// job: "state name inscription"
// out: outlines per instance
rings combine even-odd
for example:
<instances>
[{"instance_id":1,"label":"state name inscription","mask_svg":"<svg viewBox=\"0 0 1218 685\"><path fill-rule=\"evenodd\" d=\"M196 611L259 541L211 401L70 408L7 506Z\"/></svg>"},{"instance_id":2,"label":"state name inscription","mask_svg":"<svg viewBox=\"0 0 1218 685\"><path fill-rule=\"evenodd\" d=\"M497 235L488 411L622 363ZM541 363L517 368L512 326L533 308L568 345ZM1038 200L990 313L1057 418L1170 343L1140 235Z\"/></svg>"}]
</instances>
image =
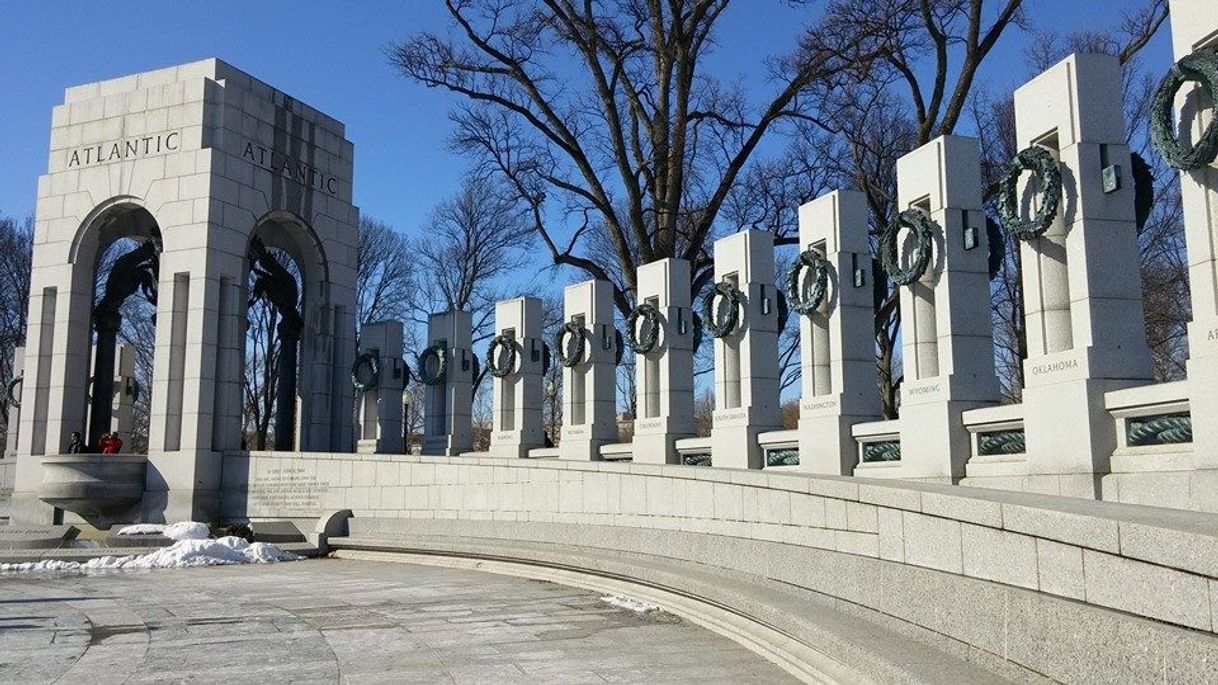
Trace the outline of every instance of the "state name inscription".
<instances>
[{"instance_id":1,"label":"state name inscription","mask_svg":"<svg viewBox=\"0 0 1218 685\"><path fill-rule=\"evenodd\" d=\"M322 504L323 496L328 492L330 485L329 481L320 480L303 467L277 467L254 477L249 484L248 496L251 507L258 507L270 510L277 514L288 514L298 512L313 515Z\"/></svg>"}]
</instances>

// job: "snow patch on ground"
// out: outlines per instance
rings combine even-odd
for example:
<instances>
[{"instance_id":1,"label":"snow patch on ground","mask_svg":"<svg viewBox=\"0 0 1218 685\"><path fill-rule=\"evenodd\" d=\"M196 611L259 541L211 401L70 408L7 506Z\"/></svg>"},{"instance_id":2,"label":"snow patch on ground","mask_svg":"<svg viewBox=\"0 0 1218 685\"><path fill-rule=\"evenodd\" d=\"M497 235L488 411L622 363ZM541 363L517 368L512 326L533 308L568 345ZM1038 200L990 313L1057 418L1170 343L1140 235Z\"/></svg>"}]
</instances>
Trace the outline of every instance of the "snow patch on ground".
<instances>
[{"instance_id":1,"label":"snow patch on ground","mask_svg":"<svg viewBox=\"0 0 1218 685\"><path fill-rule=\"evenodd\" d=\"M659 607L652 605L627 597L618 595L606 596L600 598L602 602L630 611L641 614L649 613L653 611L657 611Z\"/></svg>"},{"instance_id":2,"label":"snow patch on ground","mask_svg":"<svg viewBox=\"0 0 1218 685\"><path fill-rule=\"evenodd\" d=\"M116 556L99 557L83 562L52 560L10 564L0 564L0 572L79 571L126 569L149 569L280 562L298 560L298 556L267 543L250 543L242 538L230 536L213 540L207 539L195 539L179 540L172 545L144 555Z\"/></svg>"},{"instance_id":3,"label":"snow patch on ground","mask_svg":"<svg viewBox=\"0 0 1218 685\"><path fill-rule=\"evenodd\" d=\"M126 526L120 529L116 534L118 536L149 535L160 534L164 532L166 526L162 524L135 524Z\"/></svg>"},{"instance_id":4,"label":"snow patch on ground","mask_svg":"<svg viewBox=\"0 0 1218 685\"><path fill-rule=\"evenodd\" d=\"M150 535L160 534L170 539L179 541L184 540L207 540L210 536L210 527L204 523L190 521L188 522L180 522L167 525L157 524L137 524L124 527L117 532L117 536Z\"/></svg>"}]
</instances>

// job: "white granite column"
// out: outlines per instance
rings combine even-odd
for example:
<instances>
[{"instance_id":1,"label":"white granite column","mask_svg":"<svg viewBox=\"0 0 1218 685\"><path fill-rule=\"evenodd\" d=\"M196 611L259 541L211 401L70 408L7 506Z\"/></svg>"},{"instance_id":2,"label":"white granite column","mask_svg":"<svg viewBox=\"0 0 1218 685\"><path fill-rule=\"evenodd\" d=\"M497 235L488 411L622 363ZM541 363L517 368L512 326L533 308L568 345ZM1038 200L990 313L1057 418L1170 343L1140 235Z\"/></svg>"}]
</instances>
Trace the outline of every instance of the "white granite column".
<instances>
[{"instance_id":1,"label":"white granite column","mask_svg":"<svg viewBox=\"0 0 1218 685\"><path fill-rule=\"evenodd\" d=\"M761 469L765 464L764 452L756 440L759 433L780 428L778 349L778 291L775 284L773 234L767 231L745 230L718 240L714 245L714 285L728 284L741 294L742 300L736 312L737 324L721 337L714 337L715 406L712 431L712 465L716 467ZM735 305L722 296L715 294L710 314L719 321L727 320L729 308Z\"/></svg>"},{"instance_id":2,"label":"white granite column","mask_svg":"<svg viewBox=\"0 0 1218 685\"><path fill-rule=\"evenodd\" d=\"M493 411L493 429L490 448L491 456L525 458L530 449L543 447L545 443L542 416L542 393L544 345L542 337L541 301L533 296L497 302L496 307L495 331L497 336L504 336L507 341L496 350L494 361L507 373L501 377L492 375ZM509 355L508 346L515 350L515 355ZM507 359L515 357L510 366Z\"/></svg>"},{"instance_id":3,"label":"white granite column","mask_svg":"<svg viewBox=\"0 0 1218 685\"><path fill-rule=\"evenodd\" d=\"M563 364L563 422L559 452L561 459L600 460L600 446L613 442L617 437L616 414L616 356L618 352L613 317L613 286L609 281L589 280L567 286L564 290L564 316L567 323L583 331L583 345L577 345L578 339L575 333L565 333L557 342L565 349L554 348L555 362L559 364L564 353L569 357L571 365Z\"/></svg>"},{"instance_id":4,"label":"white granite column","mask_svg":"<svg viewBox=\"0 0 1218 685\"><path fill-rule=\"evenodd\" d=\"M400 321L385 321L364 325L360 333L359 354L376 360L377 372L374 376L369 362L355 371L364 374L359 380L375 382L374 387L361 392L358 401L360 436L356 450L361 453L398 454L403 453L402 410L402 394L405 387L407 370L402 359L403 345L403 327Z\"/></svg>"},{"instance_id":5,"label":"white granite column","mask_svg":"<svg viewBox=\"0 0 1218 685\"><path fill-rule=\"evenodd\" d=\"M1188 328L1189 359L1187 369L1193 432L1193 463L1197 469L1218 469L1218 425L1210 418L1218 415L1218 162L1212 162L1199 168L1180 171L1193 319ZM1179 60L1202 48L1218 48L1218 14L1210 0L1170 0L1170 20L1174 59ZM1182 145L1190 146L1199 140L1203 132L1214 120L1214 100L1196 83L1187 83L1177 92L1176 100L1177 125L1174 129Z\"/></svg>"},{"instance_id":6,"label":"white granite column","mask_svg":"<svg viewBox=\"0 0 1218 685\"><path fill-rule=\"evenodd\" d=\"M199 265L200 256L194 250L172 250L162 254L149 437L149 459L143 515L145 521L212 520L218 516L222 455L212 447L216 363L219 356L219 307L221 278L208 278Z\"/></svg>"},{"instance_id":7,"label":"white granite column","mask_svg":"<svg viewBox=\"0 0 1218 685\"><path fill-rule=\"evenodd\" d=\"M436 347L434 355L424 352L419 359L417 376L421 379L431 378L435 383L427 384L425 392L423 455L455 456L472 450L472 381L478 362L472 350L471 336L472 316L470 312L451 310L446 312L428 315L427 348ZM445 367L443 375L438 375L440 361L436 358L442 358Z\"/></svg>"},{"instance_id":8,"label":"white granite column","mask_svg":"<svg viewBox=\"0 0 1218 685\"><path fill-rule=\"evenodd\" d=\"M1113 56L1076 54L1069 57L1015 91L1017 141L1021 150L1038 145L1058 160L1062 178L1062 201L1056 218L1042 237L1020 241L1028 355L1024 363L1024 408L1029 488L1060 494L1092 498L1099 495L1099 476L1108 471L1108 459L1116 445L1114 422L1104 407L1104 392L1147 382L1152 379L1149 349L1145 341L1139 257L1134 216L1134 190L1123 115L1121 67ZM1041 184L1028 180L1022 195L1029 216L1039 208ZM1103 177L1106 167L1119 175L1119 185L1106 189Z\"/></svg>"},{"instance_id":9,"label":"white granite column","mask_svg":"<svg viewBox=\"0 0 1218 685\"><path fill-rule=\"evenodd\" d=\"M868 210L865 196L859 191L835 191L799 207L800 246L818 253L825 263L825 286L820 304L810 313L800 316L802 395L800 406L800 470L836 475L851 475L858 460L858 446L851 434L851 425L879 419L875 358L873 297L869 269L871 258L868 236ZM816 288L810 268L801 274L801 292L811 295Z\"/></svg>"},{"instance_id":10,"label":"white granite column","mask_svg":"<svg viewBox=\"0 0 1218 685\"><path fill-rule=\"evenodd\" d=\"M691 277L689 261L674 259L662 259L639 267L637 273L637 303L654 306L659 313L660 331L653 350L636 355L636 411L633 442L633 461L640 463L680 463L680 457L675 448L675 440L695 435L693 404L693 324L691 306ZM648 324L641 317L636 324L636 333Z\"/></svg>"},{"instance_id":11,"label":"white granite column","mask_svg":"<svg viewBox=\"0 0 1218 685\"><path fill-rule=\"evenodd\" d=\"M919 279L900 289L904 381L901 387L900 426L901 459L896 467L866 470L867 477L900 477L952 482L962 477L971 451L970 435L963 426L962 411L998 402L999 392L995 374L988 278L988 244L980 191L980 157L977 139L944 135L898 159L898 212L916 207L930 216L933 247L929 266Z\"/></svg>"}]
</instances>

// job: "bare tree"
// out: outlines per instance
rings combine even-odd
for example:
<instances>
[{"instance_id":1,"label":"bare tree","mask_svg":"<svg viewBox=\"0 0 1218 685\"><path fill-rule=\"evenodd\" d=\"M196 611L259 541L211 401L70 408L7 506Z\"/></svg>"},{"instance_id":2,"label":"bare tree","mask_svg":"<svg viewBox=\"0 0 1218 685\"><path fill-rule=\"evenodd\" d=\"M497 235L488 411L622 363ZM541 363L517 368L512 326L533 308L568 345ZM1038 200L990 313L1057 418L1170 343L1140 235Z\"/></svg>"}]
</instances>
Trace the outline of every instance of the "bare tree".
<instances>
[{"instance_id":1,"label":"bare tree","mask_svg":"<svg viewBox=\"0 0 1218 685\"><path fill-rule=\"evenodd\" d=\"M873 237L886 226L895 210L895 161L906 152L942 135L953 134L962 122L970 123L982 138L987 176L991 181L1014 152L1013 114L1006 97L988 99L989 109L976 107L974 92L980 70L1002 36L1012 27L1030 28L1021 0L845 0L831 4L825 22L845 25L858 22L876 24L874 31L887 37L880 55L866 70L847 73L856 80L825 92L818 117L803 119L798 133L809 142L808 148L823 150L816 159L866 194L871 214ZM1017 245L999 241L991 266L996 272L995 317L1000 326L998 360L1008 398L1018 398L1025 349ZM899 293L875 263L877 376L884 416L896 416L902 372L898 347L900 334ZM1146 0L1145 5L1122 15L1116 38L1103 34L1078 34L1072 41L1084 51L1107 51L1128 62L1163 23L1167 9L1165 0ZM828 143L820 142L826 132L834 138ZM991 183L984 194L990 199L994 190ZM834 146L842 146L838 154L827 153Z\"/></svg>"},{"instance_id":2,"label":"bare tree","mask_svg":"<svg viewBox=\"0 0 1218 685\"><path fill-rule=\"evenodd\" d=\"M696 396L694 403L694 423L695 437L710 437L713 426L713 417L715 406L715 395L710 389L705 389Z\"/></svg>"},{"instance_id":3,"label":"bare tree","mask_svg":"<svg viewBox=\"0 0 1218 685\"><path fill-rule=\"evenodd\" d=\"M557 350L550 348L550 362L543 375L543 421L544 431L551 444L559 444L564 417L562 397L563 381L563 368L557 358ZM563 302L560 296L546 296L542 302L542 329L547 332L543 336L543 342L549 349L551 342L550 332L557 330L564 320Z\"/></svg>"},{"instance_id":4,"label":"bare tree","mask_svg":"<svg viewBox=\"0 0 1218 685\"><path fill-rule=\"evenodd\" d=\"M249 302L245 345L243 402L243 436L245 444L249 449L264 450L273 443L275 409L279 400L276 381L280 368L282 340L278 330L280 316L275 306L264 298L256 298ZM274 256L297 281L298 292L301 291L299 267L287 252L272 250ZM247 282L248 291L253 293L256 274L251 270Z\"/></svg>"},{"instance_id":5,"label":"bare tree","mask_svg":"<svg viewBox=\"0 0 1218 685\"><path fill-rule=\"evenodd\" d=\"M414 444L420 445L425 426L424 420L425 386L415 379L405 388L406 398L404 409L404 443L406 453L412 453Z\"/></svg>"},{"instance_id":6,"label":"bare tree","mask_svg":"<svg viewBox=\"0 0 1218 685\"><path fill-rule=\"evenodd\" d=\"M467 175L459 191L439 203L430 214L414 249L418 285L412 305L413 321L420 327L426 325L427 315L436 311L459 310L471 312L474 349L490 337L495 301L504 298L507 279L526 263L532 233L523 218L510 188L501 185L495 178L484 175ZM474 389L475 446L482 445L482 438L489 434L490 401L486 383L477 382Z\"/></svg>"},{"instance_id":7,"label":"bare tree","mask_svg":"<svg viewBox=\"0 0 1218 685\"><path fill-rule=\"evenodd\" d=\"M1023 363L1027 356L1027 343L1023 304L1021 273L1022 268L1020 242L1004 234L997 221L997 185L1006 165L1018 152L1015 128L1014 104L1010 97L995 99L982 90L973 96L970 107L981 144L981 166L991 254L991 317L994 324L995 366L1004 402L1018 402L1022 399Z\"/></svg>"},{"instance_id":8,"label":"bare tree","mask_svg":"<svg viewBox=\"0 0 1218 685\"><path fill-rule=\"evenodd\" d=\"M413 355L408 351L418 348L419 328L413 324L413 312L418 296L419 278L415 247L412 241L389 224L363 214L360 219L356 290L358 312L357 319L357 340L364 325L386 321L400 321L403 325L404 363L413 365ZM404 390L405 394L403 435L405 447L409 452L413 437L421 433L423 425L422 409L424 393L422 384L411 375ZM352 420L357 420L358 398L354 405ZM357 394L353 387L350 392Z\"/></svg>"},{"instance_id":9,"label":"bare tree","mask_svg":"<svg viewBox=\"0 0 1218 685\"><path fill-rule=\"evenodd\" d=\"M276 379L279 366L279 338L277 328L279 317L275 307L262 300L251 302L247 315L248 325L246 338L243 394L244 398L243 431L245 444L249 449L266 450L270 443L276 397Z\"/></svg>"},{"instance_id":10,"label":"bare tree","mask_svg":"<svg viewBox=\"0 0 1218 685\"><path fill-rule=\"evenodd\" d=\"M395 320L405 322L409 318L417 281L414 265L413 247L408 238L386 223L367 216L360 216L359 245L356 290L359 325L382 321Z\"/></svg>"},{"instance_id":11,"label":"bare tree","mask_svg":"<svg viewBox=\"0 0 1218 685\"><path fill-rule=\"evenodd\" d=\"M466 104L455 113L455 144L507 179L552 261L619 284L614 300L622 313L631 308L636 266L669 256L693 262L696 293L709 275L709 258L704 249L726 199L769 129L804 110L809 88L876 55L879 41L866 23L807 33L796 50L767 64L771 95L754 102L742 88L721 83L703 66L728 0L673 0L667 3L632 0L578 3L573 0L447 0L453 34L422 33L392 47L389 57L405 76L426 86L443 88L465 97ZM607 263L589 250L584 237L600 231L621 279L615 280ZM559 55L574 54L580 66L574 75Z\"/></svg>"},{"instance_id":12,"label":"bare tree","mask_svg":"<svg viewBox=\"0 0 1218 685\"><path fill-rule=\"evenodd\" d=\"M26 332L32 262L33 234L33 218L27 217L23 222L11 217L3 216L0 220L0 384L0 455L6 447L9 433L8 420L9 413L8 384L13 378L13 357L16 347L24 345Z\"/></svg>"},{"instance_id":13,"label":"bare tree","mask_svg":"<svg viewBox=\"0 0 1218 685\"><path fill-rule=\"evenodd\" d=\"M151 396L155 347L155 308L143 298L131 297L122 306L123 321L118 334L118 340L132 349L135 357L134 372L137 390L132 407L132 435L122 437L127 440L126 449L133 453L147 454L151 411Z\"/></svg>"},{"instance_id":14,"label":"bare tree","mask_svg":"<svg viewBox=\"0 0 1218 685\"><path fill-rule=\"evenodd\" d=\"M884 2L849 0L836 8L843 21L879 21L890 38L874 68L856 88L842 89L830 95L831 107L840 113L842 124L827 126L845 141L856 185L867 197L874 235L883 230L894 214L896 193L895 169L897 158L937 137L954 133L963 115L980 68L1006 30L1023 22L1022 0L888 0ZM876 303L877 378L883 415L891 418L897 416L899 387L903 378L898 359L900 325L899 290L873 262Z\"/></svg>"},{"instance_id":15,"label":"bare tree","mask_svg":"<svg viewBox=\"0 0 1218 685\"><path fill-rule=\"evenodd\" d=\"M468 175L457 193L438 204L431 213L416 251L419 267L420 296L414 304L419 323L425 323L427 313L448 310L461 310L474 312L475 341L487 336L487 325L493 315L494 304L502 293L502 280L524 263L531 235L509 190L499 186L493 179Z\"/></svg>"}]
</instances>

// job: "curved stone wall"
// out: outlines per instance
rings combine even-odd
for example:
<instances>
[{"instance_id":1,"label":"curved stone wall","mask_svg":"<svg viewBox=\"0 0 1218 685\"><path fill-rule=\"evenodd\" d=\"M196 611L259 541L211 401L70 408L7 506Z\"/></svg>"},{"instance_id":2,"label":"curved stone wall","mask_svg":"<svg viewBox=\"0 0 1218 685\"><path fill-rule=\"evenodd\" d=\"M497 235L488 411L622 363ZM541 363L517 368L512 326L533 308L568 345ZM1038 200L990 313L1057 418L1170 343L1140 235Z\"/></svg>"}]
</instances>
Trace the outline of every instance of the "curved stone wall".
<instances>
[{"instance_id":1,"label":"curved stone wall","mask_svg":"<svg viewBox=\"0 0 1218 685\"><path fill-rule=\"evenodd\" d=\"M302 518L349 508L357 519L377 519L381 525L439 538L556 544L669 558L754 575L825 596L873 618L916 629L984 659L999 658L1035 673L1066 682L1104 675L1125 679L1161 679L1166 672L1192 680L1218 678L1218 646L1210 596L1218 598L1218 516L1034 494L840 477L639 464L336 454L258 454L225 457L223 510L226 518Z\"/></svg>"}]
</instances>

